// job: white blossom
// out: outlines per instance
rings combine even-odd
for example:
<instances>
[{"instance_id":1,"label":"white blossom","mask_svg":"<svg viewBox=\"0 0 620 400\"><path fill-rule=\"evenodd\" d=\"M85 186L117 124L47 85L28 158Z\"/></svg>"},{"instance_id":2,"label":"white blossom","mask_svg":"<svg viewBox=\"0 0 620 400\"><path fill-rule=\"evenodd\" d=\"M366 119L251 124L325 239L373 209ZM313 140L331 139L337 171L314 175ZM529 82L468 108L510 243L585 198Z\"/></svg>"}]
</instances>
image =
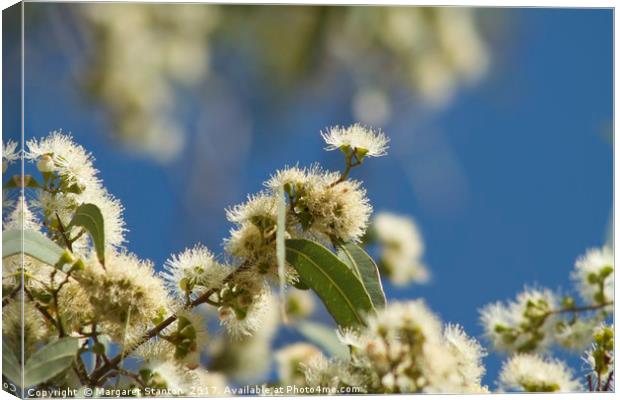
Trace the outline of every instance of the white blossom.
<instances>
[{"instance_id":1,"label":"white blossom","mask_svg":"<svg viewBox=\"0 0 620 400\"><path fill-rule=\"evenodd\" d=\"M144 364L140 369L150 371L150 376L147 382L147 386L152 386L155 390L164 388L166 389L161 394L177 393L182 394L188 394L191 388L192 383L192 377L190 372L178 364L171 361L153 360Z\"/></svg>"},{"instance_id":2,"label":"white blossom","mask_svg":"<svg viewBox=\"0 0 620 400\"><path fill-rule=\"evenodd\" d=\"M572 277L576 284L583 300L589 304L593 302L600 303L614 299L614 263L613 252L610 247L605 246L601 248L590 248L584 255L579 257L575 263L575 268L572 273ZM601 280L603 281L601 290Z\"/></svg>"},{"instance_id":3,"label":"white blossom","mask_svg":"<svg viewBox=\"0 0 620 400\"><path fill-rule=\"evenodd\" d=\"M347 148L358 154L360 159L365 156L376 157L386 155L388 146L389 140L381 131L377 131L359 124L355 124L348 127L335 126L330 128L325 132L321 133L322 137L327 144L326 150L346 149Z\"/></svg>"},{"instance_id":4,"label":"white blossom","mask_svg":"<svg viewBox=\"0 0 620 400\"><path fill-rule=\"evenodd\" d=\"M25 157L34 162L38 162L42 157L47 160L51 158L52 172L56 173L61 179L60 185L61 193L54 194L47 191L38 191L36 205L42 212L46 218L53 219L60 218L64 226L68 226L77 207L86 203L92 203L99 208L103 216L106 246L120 247L124 242L125 225L122 214L123 210L122 204L104 188L93 163L93 156L81 146L75 143L72 137L59 131L53 131L46 137L42 139L32 139L27 142L28 150ZM88 246L87 236L83 235L74 245L74 250L83 255ZM75 227L69 233L76 236L79 230Z\"/></svg>"},{"instance_id":5,"label":"white blossom","mask_svg":"<svg viewBox=\"0 0 620 400\"><path fill-rule=\"evenodd\" d=\"M536 354L516 354L503 364L500 374L499 381L501 390L513 390L531 392L573 392L582 390L581 384L574 378L571 370L562 362L555 359L542 357Z\"/></svg>"},{"instance_id":6,"label":"white blossom","mask_svg":"<svg viewBox=\"0 0 620 400\"><path fill-rule=\"evenodd\" d=\"M381 265L388 278L395 284L399 286L405 285L411 282L426 283L429 278L429 272L421 259L424 252L424 242L417 226L411 218L386 212L380 212L373 218L373 228L381 247Z\"/></svg>"},{"instance_id":7,"label":"white blossom","mask_svg":"<svg viewBox=\"0 0 620 400\"><path fill-rule=\"evenodd\" d=\"M40 139L33 138L27 142L27 147L26 158L34 162L38 162L43 157L50 157L53 164L53 170L66 179L71 184L76 184L85 187L94 185L98 186L102 183L97 176L98 172L94 167L92 154L88 152L80 145L76 144L71 136L60 131L54 131L44 138Z\"/></svg>"},{"instance_id":8,"label":"white blossom","mask_svg":"<svg viewBox=\"0 0 620 400\"><path fill-rule=\"evenodd\" d=\"M95 312L95 316L105 324L116 339L121 339L125 337L127 324L132 330L142 328L149 324L154 318L166 312L169 308L170 302L162 280L154 273L152 262L141 260L132 253L107 251L105 261L105 270L93 255L85 269L75 276L87 293Z\"/></svg>"},{"instance_id":9,"label":"white blossom","mask_svg":"<svg viewBox=\"0 0 620 400\"><path fill-rule=\"evenodd\" d=\"M462 379L463 386L472 388L475 392L481 388L481 379L485 372L485 368L482 362L482 358L488 354L476 339L469 337L460 325L449 324L444 327L443 334L444 341L449 350L454 356L458 365L457 370Z\"/></svg>"},{"instance_id":10,"label":"white blossom","mask_svg":"<svg viewBox=\"0 0 620 400\"><path fill-rule=\"evenodd\" d=\"M164 280L167 289L179 299L183 299L194 290L198 288L202 291L218 287L222 285L224 279L230 272L229 268L217 262L213 254L204 246L199 244L191 248L189 248L178 254L172 256L164 263L164 270L160 274Z\"/></svg>"},{"instance_id":11,"label":"white blossom","mask_svg":"<svg viewBox=\"0 0 620 400\"><path fill-rule=\"evenodd\" d=\"M555 296L549 289L538 289L526 288L523 292L519 293L515 301L510 301L505 304L498 302L486 305L480 312L480 317L487 339L489 339L496 350L508 352L526 352L547 348L552 342L557 317L548 312L557 308L557 301ZM543 319L541 324L536 323L537 319Z\"/></svg>"},{"instance_id":12,"label":"white blossom","mask_svg":"<svg viewBox=\"0 0 620 400\"><path fill-rule=\"evenodd\" d=\"M293 385L302 386L305 382L305 378L302 366L308 362L314 357L321 354L321 351L316 347L308 343L300 342L288 345L278 350L275 354L275 358L277 365L277 370L280 384L287 385Z\"/></svg>"},{"instance_id":13,"label":"white blossom","mask_svg":"<svg viewBox=\"0 0 620 400\"><path fill-rule=\"evenodd\" d=\"M15 141L10 139L6 141L7 142L2 141L2 173L6 172L7 167L18 159L19 159L19 152L17 149L18 143Z\"/></svg>"}]
</instances>

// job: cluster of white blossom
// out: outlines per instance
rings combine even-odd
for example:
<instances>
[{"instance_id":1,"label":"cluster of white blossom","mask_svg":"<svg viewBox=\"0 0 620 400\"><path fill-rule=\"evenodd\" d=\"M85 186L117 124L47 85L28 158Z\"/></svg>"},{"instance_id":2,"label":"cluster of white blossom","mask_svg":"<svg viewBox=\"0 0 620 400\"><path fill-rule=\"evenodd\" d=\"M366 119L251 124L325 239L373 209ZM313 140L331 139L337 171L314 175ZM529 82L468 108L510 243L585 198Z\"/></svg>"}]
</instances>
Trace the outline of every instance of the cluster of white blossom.
<instances>
[{"instance_id":1,"label":"cluster of white blossom","mask_svg":"<svg viewBox=\"0 0 620 400\"><path fill-rule=\"evenodd\" d=\"M579 391L583 389L578 380L576 380L571 370L562 362L558 360L545 357L535 354L516 354L503 364L500 374L499 382L501 390L517 390L529 392L570 392Z\"/></svg>"},{"instance_id":2,"label":"cluster of white blossom","mask_svg":"<svg viewBox=\"0 0 620 400\"><path fill-rule=\"evenodd\" d=\"M515 301L511 301L506 304L499 302L487 305L481 312L481 318L487 338L491 341L495 349L510 352L529 352L544 349L551 343L551 333L555 326L555 317L549 313L557 307L557 299L551 291L544 289L527 289L518 295Z\"/></svg>"},{"instance_id":3,"label":"cluster of white blossom","mask_svg":"<svg viewBox=\"0 0 620 400\"><path fill-rule=\"evenodd\" d=\"M23 229L45 235L66 250L63 260L69 263L70 269L49 265L28 255L15 255L3 259L3 290L10 295L3 297L3 337L17 345L23 333L27 356L41 345L50 341L56 336L74 335L82 340L83 348L91 353L99 365L110 348L106 343L111 341L122 347L132 348L147 331L169 315L174 315L174 322L160 332L155 345L146 346L140 354L144 363L141 368L139 381L142 386L188 391L190 387L205 384L221 378L200 368L200 353L206 346L206 322L192 311L183 308L180 301L182 290L171 290L175 296L170 297L167 289L170 279L164 279L155 273L152 263L125 250L123 207L104 187L93 164L93 156L68 135L55 131L44 138L27 140L25 156L39 171L40 177L30 177L24 194L3 208L3 230ZM201 247L196 247L191 254L172 258L170 264L181 264L180 279L186 278L188 285L210 287L221 284L212 269L220 272L224 268L205 255ZM104 257L96 252L94 240L81 226L71 224L77 209L84 204L95 204L101 213L105 235ZM17 144L9 141L3 148L3 164L7 166L18 159ZM20 296L12 296L21 290L22 275L26 300L23 305L26 324L22 326ZM55 384L65 384L68 376L60 375L54 379ZM208 270L209 276L200 273L201 266Z\"/></svg>"},{"instance_id":4,"label":"cluster of white blossom","mask_svg":"<svg viewBox=\"0 0 620 400\"><path fill-rule=\"evenodd\" d=\"M589 303L602 304L611 303L614 299L614 263L613 252L610 247L605 246L601 248L594 248L590 249L582 256L577 259L572 276L577 286L583 301Z\"/></svg>"},{"instance_id":5,"label":"cluster of white blossom","mask_svg":"<svg viewBox=\"0 0 620 400\"><path fill-rule=\"evenodd\" d=\"M367 393L478 393L488 391L480 383L485 370L480 359L487 354L477 341L467 336L460 326L447 324L443 329L440 320L430 311L421 299L402 303L392 303L367 319L367 326L360 331L346 330L339 333L340 341L351 349L351 360L328 359L309 348L286 349L280 356L285 362L281 362L283 375L294 375L299 382L300 376L293 373L300 368L304 371L305 385L327 387L337 389L343 387L361 387ZM298 368L292 368L297 362Z\"/></svg>"},{"instance_id":6,"label":"cluster of white blossom","mask_svg":"<svg viewBox=\"0 0 620 400\"><path fill-rule=\"evenodd\" d=\"M430 8L408 7L387 7L369 10L354 7L343 21L341 32L335 36L330 45L333 53L352 67L359 68L360 58L367 57L367 53L358 53L358 48L350 44L363 43L365 47L370 43L374 43L389 51L391 55L399 60L397 73L401 74L409 80L427 104L440 107L446 105L463 84L474 83L484 76L490 65L490 54L480 30L475 11L471 9L450 7Z\"/></svg>"},{"instance_id":7,"label":"cluster of white blossom","mask_svg":"<svg viewBox=\"0 0 620 400\"><path fill-rule=\"evenodd\" d=\"M588 383L590 391L614 391L615 384L614 367L615 358L614 355L614 325L601 324L594 329L593 334L593 340L591 346L585 353L584 358L589 368Z\"/></svg>"},{"instance_id":8,"label":"cluster of white blossom","mask_svg":"<svg viewBox=\"0 0 620 400\"><path fill-rule=\"evenodd\" d=\"M588 391L608 391L613 384L613 330L601 324L609 318L609 313L613 306L614 268L613 251L607 247L590 249L577 259L571 275L583 304L570 296L560 296L547 289L527 289L518 295L516 300L506 303L498 302L485 306L480 312L485 334L495 349L508 353L510 357L504 364L500 377L500 390L517 390L534 392L547 391L571 391L582 390L585 386L577 380L563 362L539 354L547 354L554 345L584 353L584 358L592 371L588 378Z\"/></svg>"},{"instance_id":9,"label":"cluster of white blossom","mask_svg":"<svg viewBox=\"0 0 620 400\"><path fill-rule=\"evenodd\" d=\"M44 227L54 230L62 228L69 229L64 233L70 236L78 235L80 229L76 228L67 228L70 222L73 215L78 206L87 203L95 204L101 211L104 217L104 225L106 245L113 247L121 247L125 240L124 233L126 229L122 214L123 208L119 200L115 199L106 189L97 175L98 171L93 167L93 156L81 146L75 143L70 135L65 134L60 131L54 131L41 140L33 139L27 141L26 159L36 164L37 168L42 174L45 181L40 184L49 186L48 190L37 190L34 205L41 213L43 218L42 222ZM81 255L86 255L88 244L85 236L81 235L71 247Z\"/></svg>"},{"instance_id":10,"label":"cluster of white blossom","mask_svg":"<svg viewBox=\"0 0 620 400\"><path fill-rule=\"evenodd\" d=\"M271 79L288 84L293 76L304 80L309 74L307 51L309 46L325 50L325 58L336 59L347 74L364 73L356 81L362 82L351 102L356 119L376 125L384 125L391 114L390 85L386 82L384 64L376 59L387 57L395 67L391 74L407 84L425 104L441 107L447 105L461 87L478 81L489 68L490 56L475 10L464 8L377 7L370 9L362 7L333 8L317 7L298 9L281 7L264 12L261 8L253 9L214 5L89 4L80 7L84 25L91 28L89 45L95 49L83 75L90 93L105 105L115 123L114 132L123 142L162 161L171 160L179 154L185 140L184 128L176 116L178 92L176 83L185 89L203 84L212 91L218 91L222 85L206 85L208 77L224 78L225 74L212 71L210 66L214 48L224 40L250 40L260 51L247 54L259 69L263 67ZM270 18L295 21L287 26L289 34L283 35L273 27ZM319 37L307 33L319 25L324 30ZM244 22L249 18L254 21L251 25ZM274 43L274 34L280 39Z\"/></svg>"}]
</instances>

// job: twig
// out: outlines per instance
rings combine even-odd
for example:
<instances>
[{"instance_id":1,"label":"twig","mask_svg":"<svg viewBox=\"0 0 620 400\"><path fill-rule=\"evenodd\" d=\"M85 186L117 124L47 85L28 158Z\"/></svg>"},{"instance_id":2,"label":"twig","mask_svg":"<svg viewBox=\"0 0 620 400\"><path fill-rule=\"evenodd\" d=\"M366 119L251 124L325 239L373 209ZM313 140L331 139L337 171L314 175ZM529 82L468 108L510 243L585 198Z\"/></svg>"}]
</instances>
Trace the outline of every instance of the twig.
<instances>
[{"instance_id":1,"label":"twig","mask_svg":"<svg viewBox=\"0 0 620 400\"><path fill-rule=\"evenodd\" d=\"M20 292L21 287L21 283L20 281L16 288L12 290L9 294L2 299L2 307L6 306L9 302L11 300Z\"/></svg>"}]
</instances>

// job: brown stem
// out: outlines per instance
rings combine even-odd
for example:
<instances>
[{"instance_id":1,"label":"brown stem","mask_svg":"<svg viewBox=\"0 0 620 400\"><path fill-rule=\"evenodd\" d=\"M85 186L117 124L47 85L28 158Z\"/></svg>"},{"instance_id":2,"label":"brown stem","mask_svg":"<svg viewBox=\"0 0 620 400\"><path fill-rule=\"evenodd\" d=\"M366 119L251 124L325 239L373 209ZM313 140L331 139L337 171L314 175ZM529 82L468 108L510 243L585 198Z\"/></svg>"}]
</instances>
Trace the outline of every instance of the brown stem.
<instances>
[{"instance_id":1,"label":"brown stem","mask_svg":"<svg viewBox=\"0 0 620 400\"><path fill-rule=\"evenodd\" d=\"M571 312L581 312L597 310L614 304L614 302L613 301L609 301L599 304L575 307L571 307L562 309L554 310L549 311L549 314L557 314Z\"/></svg>"},{"instance_id":2,"label":"brown stem","mask_svg":"<svg viewBox=\"0 0 620 400\"><path fill-rule=\"evenodd\" d=\"M58 214L59 213L55 213L59 226L59 230L66 244L69 251L73 252L72 247L72 243L67 236L65 228Z\"/></svg>"},{"instance_id":3,"label":"brown stem","mask_svg":"<svg viewBox=\"0 0 620 400\"><path fill-rule=\"evenodd\" d=\"M9 294L2 299L2 307L6 306L9 302L11 300L16 296L19 292L21 288L21 281L16 288L12 290Z\"/></svg>"},{"instance_id":4,"label":"brown stem","mask_svg":"<svg viewBox=\"0 0 620 400\"><path fill-rule=\"evenodd\" d=\"M614 371L613 370L609 373L607 381L603 387L603 391L610 391L612 382L613 382Z\"/></svg>"}]
</instances>

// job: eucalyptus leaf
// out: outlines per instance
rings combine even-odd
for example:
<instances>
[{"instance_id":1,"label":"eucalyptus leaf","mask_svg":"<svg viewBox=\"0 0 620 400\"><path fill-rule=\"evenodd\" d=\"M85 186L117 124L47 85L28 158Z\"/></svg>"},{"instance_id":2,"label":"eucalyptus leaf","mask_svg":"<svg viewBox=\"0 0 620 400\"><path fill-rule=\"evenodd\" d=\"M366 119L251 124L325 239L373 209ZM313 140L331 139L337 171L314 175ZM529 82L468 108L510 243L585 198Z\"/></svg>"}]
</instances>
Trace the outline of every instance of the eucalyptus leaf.
<instances>
[{"instance_id":1,"label":"eucalyptus leaf","mask_svg":"<svg viewBox=\"0 0 620 400\"><path fill-rule=\"evenodd\" d=\"M104 221L103 216L100 210L96 205L89 203L85 203L78 207L69 225L69 227L79 226L85 228L89 233L92 239L98 258L102 265L105 265L105 242Z\"/></svg>"},{"instance_id":2,"label":"eucalyptus leaf","mask_svg":"<svg viewBox=\"0 0 620 400\"><path fill-rule=\"evenodd\" d=\"M340 342L334 329L320 323L311 321L303 321L296 326L297 330L306 338L320 347L331 356L345 360L349 358L349 351L346 345Z\"/></svg>"},{"instance_id":3,"label":"eucalyptus leaf","mask_svg":"<svg viewBox=\"0 0 620 400\"><path fill-rule=\"evenodd\" d=\"M21 368L20 363L12 348L7 345L6 340L2 340L2 374L16 385L19 386L21 385Z\"/></svg>"},{"instance_id":4,"label":"eucalyptus leaf","mask_svg":"<svg viewBox=\"0 0 620 400\"><path fill-rule=\"evenodd\" d=\"M286 259L298 272L303 284L314 290L324 303L327 309L339 326L346 327L364 325L366 315L374 311L373 304L369 295L362 283L347 265L342 262L338 257L325 247L313 241L302 239L288 239L286 243Z\"/></svg>"},{"instance_id":5,"label":"eucalyptus leaf","mask_svg":"<svg viewBox=\"0 0 620 400\"><path fill-rule=\"evenodd\" d=\"M14 255L24 253L41 261L52 266L57 264L65 254L65 250L39 232L26 230L24 231L17 229L12 229L2 232L3 243L2 254L3 258Z\"/></svg>"},{"instance_id":6,"label":"eucalyptus leaf","mask_svg":"<svg viewBox=\"0 0 620 400\"><path fill-rule=\"evenodd\" d=\"M338 257L350 267L354 270L364 285L371 298L373 303L376 308L383 308L386 304L386 297L382 285L378 267L372 258L358 245L351 242L347 242L337 246L338 250Z\"/></svg>"},{"instance_id":7,"label":"eucalyptus leaf","mask_svg":"<svg viewBox=\"0 0 620 400\"><path fill-rule=\"evenodd\" d=\"M71 337L65 337L50 343L33 354L25 363L24 381L26 388L47 381L70 367L76 356L79 346L79 339Z\"/></svg>"}]
</instances>

